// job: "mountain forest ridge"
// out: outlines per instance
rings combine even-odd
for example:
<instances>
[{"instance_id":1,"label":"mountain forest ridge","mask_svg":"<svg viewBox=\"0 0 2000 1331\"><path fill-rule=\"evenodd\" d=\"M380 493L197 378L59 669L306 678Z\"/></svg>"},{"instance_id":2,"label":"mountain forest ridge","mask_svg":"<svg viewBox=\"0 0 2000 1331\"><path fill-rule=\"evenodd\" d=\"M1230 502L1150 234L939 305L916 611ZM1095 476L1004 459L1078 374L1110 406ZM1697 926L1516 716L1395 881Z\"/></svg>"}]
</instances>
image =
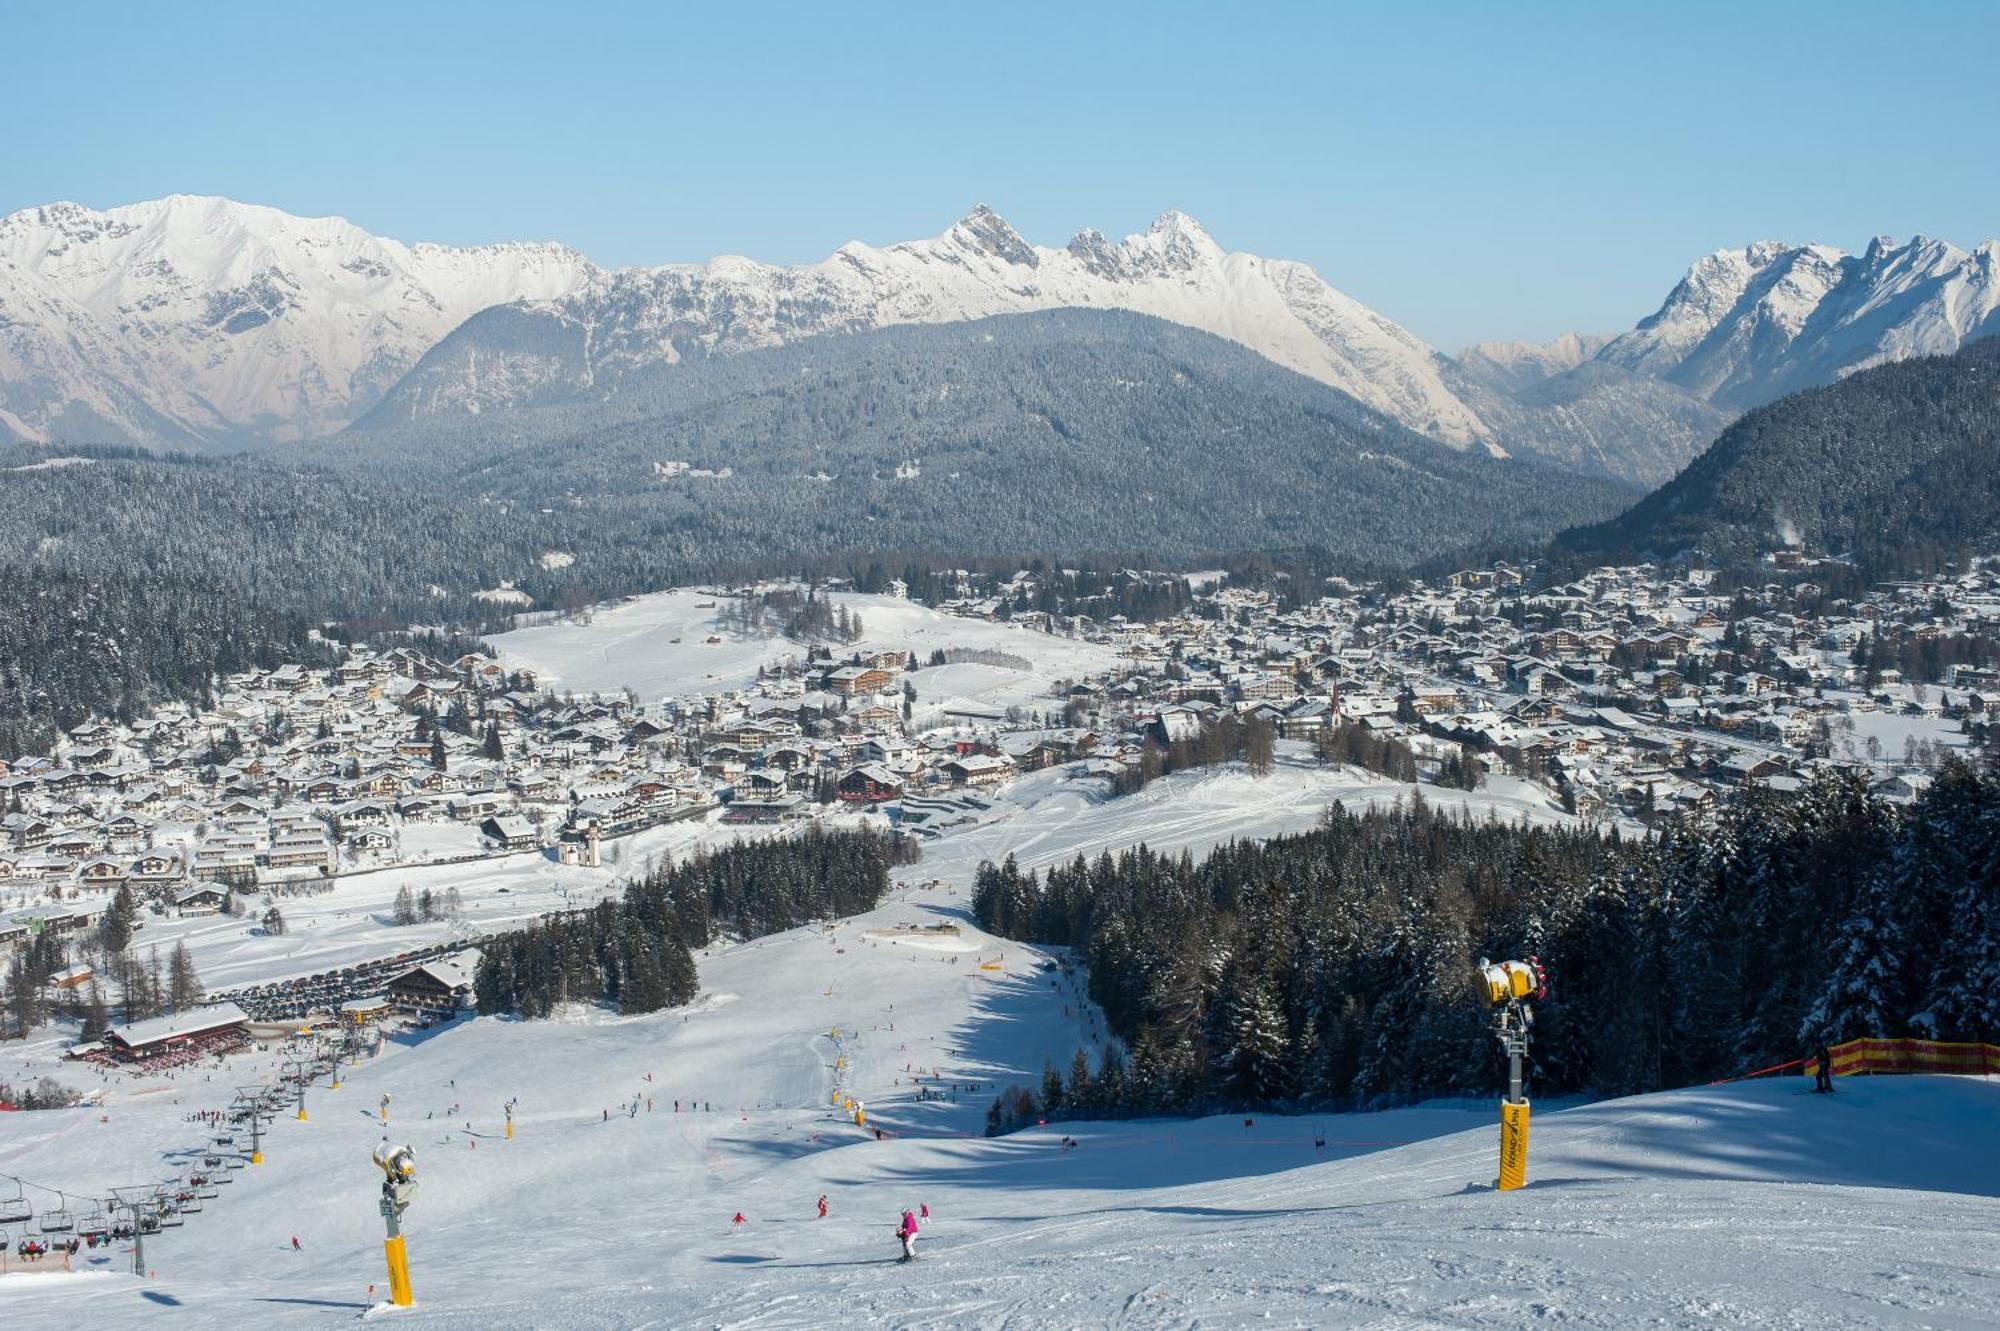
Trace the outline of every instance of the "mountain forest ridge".
<instances>
[{"instance_id":1,"label":"mountain forest ridge","mask_svg":"<svg viewBox=\"0 0 2000 1331\"><path fill-rule=\"evenodd\" d=\"M879 247L850 242L822 262L785 268L736 257L654 267L605 269L563 244L403 245L334 218L310 219L218 198L176 196L102 211L58 203L0 217L0 440L162 444L210 451L320 438L365 418L374 426L609 397L632 372L840 333L1068 308L1134 311L1221 336L1453 448L1537 455L1575 470L1648 486L1673 475L1740 412L1875 363L1944 352L2000 327L2000 241L1965 250L1920 236L1901 246L1879 238L1857 256L1822 245L1754 244L1700 258L1654 314L1616 338L1566 336L1544 346L1486 342L1449 357L1297 263L1224 250L1194 219L1173 211L1120 242L1086 229L1059 249L1030 244L983 204L937 237Z\"/></svg>"}]
</instances>

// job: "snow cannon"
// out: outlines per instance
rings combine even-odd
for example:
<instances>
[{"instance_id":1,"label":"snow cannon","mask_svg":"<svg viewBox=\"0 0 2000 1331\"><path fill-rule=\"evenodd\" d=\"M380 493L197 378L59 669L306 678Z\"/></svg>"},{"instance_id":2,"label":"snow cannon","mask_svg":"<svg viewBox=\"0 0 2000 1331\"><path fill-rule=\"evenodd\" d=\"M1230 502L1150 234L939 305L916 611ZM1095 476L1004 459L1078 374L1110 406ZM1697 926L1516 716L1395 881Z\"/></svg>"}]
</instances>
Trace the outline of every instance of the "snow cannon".
<instances>
[{"instance_id":1,"label":"snow cannon","mask_svg":"<svg viewBox=\"0 0 2000 1331\"><path fill-rule=\"evenodd\" d=\"M1499 1007L1528 999L1539 1000L1546 997L1547 985L1545 973L1537 958L1530 956L1524 960L1515 960L1493 963L1482 958L1477 967L1490 1006Z\"/></svg>"},{"instance_id":2,"label":"snow cannon","mask_svg":"<svg viewBox=\"0 0 2000 1331\"><path fill-rule=\"evenodd\" d=\"M372 1154L372 1160L385 1175L379 1208L386 1225L385 1252L389 1276L391 1304L401 1307L411 1306L413 1299L405 1239L400 1229L399 1219L416 1195L414 1149L408 1144L392 1148L386 1137Z\"/></svg>"},{"instance_id":3,"label":"snow cannon","mask_svg":"<svg viewBox=\"0 0 2000 1331\"><path fill-rule=\"evenodd\" d=\"M1543 1000L1548 992L1546 973L1537 957L1530 955L1523 960L1494 963L1482 958L1476 967L1494 1022L1493 1031L1508 1061L1508 1088L1501 1105L1500 1169L1495 1186L1505 1192L1525 1186L1530 1106L1523 1092L1523 1066L1533 1025L1533 1011L1530 1000Z\"/></svg>"}]
</instances>

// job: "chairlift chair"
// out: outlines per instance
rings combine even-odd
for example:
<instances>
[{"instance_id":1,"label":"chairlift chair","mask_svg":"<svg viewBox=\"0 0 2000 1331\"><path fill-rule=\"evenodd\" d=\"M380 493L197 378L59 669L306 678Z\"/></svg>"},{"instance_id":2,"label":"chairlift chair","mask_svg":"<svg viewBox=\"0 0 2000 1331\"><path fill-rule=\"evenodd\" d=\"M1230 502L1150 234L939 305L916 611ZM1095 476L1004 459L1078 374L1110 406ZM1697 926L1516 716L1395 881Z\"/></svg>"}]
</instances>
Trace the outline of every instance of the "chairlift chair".
<instances>
[{"instance_id":1,"label":"chairlift chair","mask_svg":"<svg viewBox=\"0 0 2000 1331\"><path fill-rule=\"evenodd\" d=\"M0 1196L0 1225L25 1223L33 1220L33 1212L20 1185L16 1183L11 1196Z\"/></svg>"},{"instance_id":2,"label":"chairlift chair","mask_svg":"<svg viewBox=\"0 0 2000 1331\"><path fill-rule=\"evenodd\" d=\"M75 1228L75 1218L67 1209L57 1209L42 1213L38 1223L41 1231L46 1234L64 1234L72 1232Z\"/></svg>"},{"instance_id":3,"label":"chairlift chair","mask_svg":"<svg viewBox=\"0 0 2000 1331\"><path fill-rule=\"evenodd\" d=\"M103 1239L109 1236L111 1225L109 1218L101 1211L92 1213L78 1222L77 1231L79 1237L86 1239Z\"/></svg>"},{"instance_id":4,"label":"chairlift chair","mask_svg":"<svg viewBox=\"0 0 2000 1331\"><path fill-rule=\"evenodd\" d=\"M184 1219L178 1209L171 1210L163 1209L157 1219L156 1224L167 1227L177 1227L184 1224Z\"/></svg>"},{"instance_id":5,"label":"chairlift chair","mask_svg":"<svg viewBox=\"0 0 2000 1331\"><path fill-rule=\"evenodd\" d=\"M155 1234L160 1231L162 1224L161 1216L151 1212L145 1212L140 1215L140 1233L145 1234Z\"/></svg>"}]
</instances>

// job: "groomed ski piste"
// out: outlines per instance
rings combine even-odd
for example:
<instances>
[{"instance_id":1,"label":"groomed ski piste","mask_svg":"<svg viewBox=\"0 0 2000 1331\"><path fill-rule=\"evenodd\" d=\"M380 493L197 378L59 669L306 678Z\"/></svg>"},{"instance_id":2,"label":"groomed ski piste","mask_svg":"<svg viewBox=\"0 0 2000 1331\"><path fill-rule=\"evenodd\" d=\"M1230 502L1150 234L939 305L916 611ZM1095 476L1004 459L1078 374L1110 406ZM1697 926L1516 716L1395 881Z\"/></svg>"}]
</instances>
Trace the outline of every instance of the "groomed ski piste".
<instances>
[{"instance_id":1,"label":"groomed ski piste","mask_svg":"<svg viewBox=\"0 0 2000 1331\"><path fill-rule=\"evenodd\" d=\"M1527 1189L1497 1193L1497 1106L1460 1100L1369 1114L1052 1124L994 1140L979 1135L994 1091L1100 1045L1103 1024L1058 955L983 935L966 913L976 863L1014 853L1025 868L1142 842L1171 851L1309 827L1330 800L1388 801L1413 791L1362 773L1284 764L1261 780L1230 767L1180 774L1123 800L1054 769L1027 777L930 843L887 902L870 913L700 953L701 997L687 1008L628 1019L582 1009L542 1023L482 1017L392 1037L378 1054L308 1092L306 1121L281 1112L264 1138L264 1163L243 1168L186 1224L146 1238L147 1277L132 1276L129 1244L78 1253L72 1272L0 1276L0 1328L333 1326L363 1319L448 1328L1291 1326L1330 1327L1991 1327L2000 1315L2000 1078L1844 1078L1831 1098L1794 1076L1534 1110ZM396 886L462 886L467 920L487 928L611 890L617 875L522 858L345 879L331 895L285 902L292 933L266 940L214 920L151 921L141 945L185 938L211 988L314 970L432 942L447 926L389 927L384 916ZM0 1173L78 1198L173 1176L203 1154L209 1131L186 1117L279 1074L276 1051L172 1078L63 1072L102 1094L90 1108L0 1115ZM384 1095L390 1142L416 1148L419 1192L404 1218L416 1304L390 1307L377 1202ZM737 835L696 821L625 842L620 869ZM1531 787L1499 784L1463 798L1477 816L1560 818ZM55 1069L61 1031L0 1048L0 1077L22 1081ZM893 1227L904 1209L929 1208L914 1264L899 1264ZM867 1129L833 1103L836 1092L864 1103Z\"/></svg>"},{"instance_id":2,"label":"groomed ski piste","mask_svg":"<svg viewBox=\"0 0 2000 1331\"><path fill-rule=\"evenodd\" d=\"M1025 1078L1091 1040L1091 1009L1038 951L983 937L964 920L962 890L912 890L866 916L715 950L701 958L704 997L690 1008L625 1020L596 1013L539 1023L480 1018L404 1038L307 1098L307 1121L280 1114L255 1165L183 1227L148 1239L149 1280L130 1276L124 1247L78 1255L79 1274L0 1278L0 1321L10 1327L327 1325L369 1314L435 1327L1304 1325L1309 1326L1996 1326L2000 1314L2000 1080L1962 1078L1846 1079L1829 1099L1792 1076L1537 1112L1527 1190L1497 1194L1493 1107L1465 1102L1358 1115L1058 1124L994 1140L977 1136L992 1083ZM126 1082L105 1108L10 1115L0 1133L0 1170L81 1194L164 1175L204 1139L184 1113L227 1102L225 1084L191 1080ZM405 1218L417 1305L387 1310L373 1150L387 1093L391 1137L417 1147L421 1193ZM929 1207L916 1264L896 1264L892 1227L903 1208ZM984 1088L949 1100L920 1098L905 1067ZM860 1098L880 1141L830 1104L836 1088ZM896 936L898 926L958 923L958 938ZM271 1070L246 1059L227 1078L242 1085ZM514 1140L503 1137L502 1103L518 1099Z\"/></svg>"}]
</instances>

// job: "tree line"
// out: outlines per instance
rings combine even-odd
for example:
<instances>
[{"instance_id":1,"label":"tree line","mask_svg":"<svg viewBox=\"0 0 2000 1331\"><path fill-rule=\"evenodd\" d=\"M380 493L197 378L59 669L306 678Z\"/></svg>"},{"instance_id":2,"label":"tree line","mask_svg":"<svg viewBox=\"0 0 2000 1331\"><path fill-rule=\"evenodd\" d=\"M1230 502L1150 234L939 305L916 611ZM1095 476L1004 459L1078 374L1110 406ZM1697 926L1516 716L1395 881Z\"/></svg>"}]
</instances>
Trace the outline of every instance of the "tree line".
<instances>
[{"instance_id":1,"label":"tree line","mask_svg":"<svg viewBox=\"0 0 2000 1331\"><path fill-rule=\"evenodd\" d=\"M1092 1069L1081 1059L1057 1087L1016 1088L995 1105L993 1127L1001 1132L1035 1115L1200 1113L1231 1107L1344 1108L1495 1089L1502 1069L1473 973L1476 960L1536 954L1548 965L1553 993L1538 1009L1531 1075L1540 1092L1625 1094L1715 1079L1796 1057L1813 1042L1871 1035L1978 1041L2000 1036L2000 779L1951 762L1918 802L1905 808L1870 794L1859 774L1826 772L1793 798L1754 789L1713 812L1679 818L1650 838L1448 816L1420 801L1357 812L1334 806L1316 829L1298 836L1218 847L1202 860L1139 849L1024 873L1012 860L978 870L973 906L981 926L1006 937L1073 948L1089 966L1090 990L1126 1049Z\"/></svg>"},{"instance_id":2,"label":"tree line","mask_svg":"<svg viewBox=\"0 0 2000 1331\"><path fill-rule=\"evenodd\" d=\"M683 861L658 865L628 885L622 895L584 911L551 916L526 929L504 935L485 946L474 980L479 1011L544 1018L565 1002L601 1003L624 1013L640 1013L686 1004L699 992L692 951L719 936L750 938L873 908L887 891L894 852L886 839L871 832L830 831L816 827L797 837L737 843Z\"/></svg>"}]
</instances>

